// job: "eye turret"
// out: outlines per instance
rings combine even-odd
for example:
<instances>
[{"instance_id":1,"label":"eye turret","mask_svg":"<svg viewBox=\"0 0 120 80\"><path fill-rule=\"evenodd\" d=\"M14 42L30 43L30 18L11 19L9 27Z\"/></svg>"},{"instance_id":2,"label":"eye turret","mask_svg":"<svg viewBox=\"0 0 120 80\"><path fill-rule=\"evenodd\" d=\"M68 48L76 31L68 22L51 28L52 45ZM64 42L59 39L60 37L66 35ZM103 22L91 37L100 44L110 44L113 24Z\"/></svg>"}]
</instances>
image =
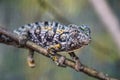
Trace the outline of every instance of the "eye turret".
<instances>
[{"instance_id":1,"label":"eye turret","mask_svg":"<svg viewBox=\"0 0 120 80\"><path fill-rule=\"evenodd\" d=\"M74 24L69 24L71 25L67 25L71 28L71 31L76 31L84 33L86 36L90 37L91 36L90 33L91 35L91 31L89 27L90 26L84 25L78 26Z\"/></svg>"},{"instance_id":2,"label":"eye turret","mask_svg":"<svg viewBox=\"0 0 120 80\"><path fill-rule=\"evenodd\" d=\"M78 28L82 31L84 31L82 32L88 36L90 36L91 32L89 26L85 25L82 25Z\"/></svg>"}]
</instances>

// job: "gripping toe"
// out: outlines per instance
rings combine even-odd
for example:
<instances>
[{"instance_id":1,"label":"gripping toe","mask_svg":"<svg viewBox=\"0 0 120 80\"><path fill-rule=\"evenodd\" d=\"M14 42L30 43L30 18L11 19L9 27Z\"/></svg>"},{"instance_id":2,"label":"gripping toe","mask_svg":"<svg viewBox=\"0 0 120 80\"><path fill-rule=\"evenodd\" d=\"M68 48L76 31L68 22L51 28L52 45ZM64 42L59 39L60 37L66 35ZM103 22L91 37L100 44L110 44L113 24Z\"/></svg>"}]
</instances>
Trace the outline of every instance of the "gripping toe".
<instances>
[{"instance_id":1,"label":"gripping toe","mask_svg":"<svg viewBox=\"0 0 120 80\"><path fill-rule=\"evenodd\" d=\"M79 60L74 61L76 62L75 66L75 70L78 71L82 70L82 66Z\"/></svg>"},{"instance_id":2,"label":"gripping toe","mask_svg":"<svg viewBox=\"0 0 120 80\"><path fill-rule=\"evenodd\" d=\"M59 59L57 56L53 56L52 58L54 62L55 62L57 66L64 67L66 67L65 63L64 65L65 59L64 55L63 57L62 55Z\"/></svg>"},{"instance_id":3,"label":"gripping toe","mask_svg":"<svg viewBox=\"0 0 120 80\"><path fill-rule=\"evenodd\" d=\"M66 57L62 56L58 59L59 66L64 67L66 67L64 63L65 62L65 58Z\"/></svg>"},{"instance_id":4,"label":"gripping toe","mask_svg":"<svg viewBox=\"0 0 120 80\"><path fill-rule=\"evenodd\" d=\"M20 35L19 40L19 45L20 47L25 45L27 41L27 40L26 36L22 36L22 38Z\"/></svg>"}]
</instances>

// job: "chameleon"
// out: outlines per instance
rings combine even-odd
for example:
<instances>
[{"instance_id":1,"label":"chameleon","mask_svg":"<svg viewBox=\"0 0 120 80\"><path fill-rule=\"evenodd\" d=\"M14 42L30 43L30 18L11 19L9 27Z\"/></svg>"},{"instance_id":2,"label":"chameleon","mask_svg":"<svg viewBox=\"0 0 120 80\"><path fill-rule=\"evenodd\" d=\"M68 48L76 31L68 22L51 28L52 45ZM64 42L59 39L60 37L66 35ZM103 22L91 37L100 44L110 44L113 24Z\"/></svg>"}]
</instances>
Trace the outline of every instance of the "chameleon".
<instances>
[{"instance_id":1,"label":"chameleon","mask_svg":"<svg viewBox=\"0 0 120 80\"><path fill-rule=\"evenodd\" d=\"M78 26L74 24L64 25L58 22L44 21L42 22L38 22L27 24L22 26L17 29L16 28L13 32L19 36L21 44L27 40L29 40L44 48L49 52L50 56L52 59L57 65L64 66L65 56L60 57L59 60L56 56L56 53L59 52L63 52L63 51L69 54L71 58L75 61L76 65L75 68L78 72L80 69L80 65L81 67L80 61L78 55L77 57L74 51L75 50L87 45L91 42L91 31L89 27L90 26L84 25ZM30 67L34 67L35 66L34 55L34 50L29 50L29 54L27 60L28 64Z\"/></svg>"}]
</instances>

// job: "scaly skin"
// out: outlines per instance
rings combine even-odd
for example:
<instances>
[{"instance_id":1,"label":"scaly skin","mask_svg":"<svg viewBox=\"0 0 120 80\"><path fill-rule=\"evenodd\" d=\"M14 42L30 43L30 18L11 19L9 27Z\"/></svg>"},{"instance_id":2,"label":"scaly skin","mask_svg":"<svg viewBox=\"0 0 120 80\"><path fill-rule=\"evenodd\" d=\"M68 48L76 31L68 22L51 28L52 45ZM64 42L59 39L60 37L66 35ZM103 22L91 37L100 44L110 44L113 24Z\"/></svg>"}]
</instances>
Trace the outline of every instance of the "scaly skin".
<instances>
[{"instance_id":1,"label":"scaly skin","mask_svg":"<svg viewBox=\"0 0 120 80\"><path fill-rule=\"evenodd\" d=\"M74 54L74 50L77 49L78 49L84 46L84 45L88 45L89 44L91 40L90 29L89 27L84 25L80 26L79 26L72 24L71 24L67 26L61 24L56 22L52 22L47 21L43 22L39 22L28 24L18 28L19 29L14 30L14 34L15 33L19 36L20 36L20 43L25 42L27 40L29 40L43 47L44 48L46 48L50 54L51 58L59 65L62 65L64 62L65 61L61 59L66 59L62 57L59 62L59 58L58 61L55 55L58 51L59 52L63 51L70 52L70 55L73 59L76 63L77 66L76 69L78 72L79 68L78 66L80 66L79 62L79 58ZM29 65L34 64L35 63L32 63L30 64L29 59L28 61ZM75 56L71 56L72 54ZM23 39L21 39L22 36ZM32 61L33 59L33 58L32 56ZM31 55L33 56L33 54Z\"/></svg>"}]
</instances>

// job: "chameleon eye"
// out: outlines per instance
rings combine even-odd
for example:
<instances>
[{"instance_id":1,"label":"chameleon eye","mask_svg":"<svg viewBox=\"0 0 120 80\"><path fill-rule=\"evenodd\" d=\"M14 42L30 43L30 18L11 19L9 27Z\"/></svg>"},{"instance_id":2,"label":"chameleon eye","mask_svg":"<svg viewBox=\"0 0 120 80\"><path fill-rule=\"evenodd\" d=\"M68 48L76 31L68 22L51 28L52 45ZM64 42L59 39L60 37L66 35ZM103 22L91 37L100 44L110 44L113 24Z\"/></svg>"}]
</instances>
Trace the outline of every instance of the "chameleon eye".
<instances>
[{"instance_id":1,"label":"chameleon eye","mask_svg":"<svg viewBox=\"0 0 120 80\"><path fill-rule=\"evenodd\" d=\"M89 36L91 32L89 26L85 25L83 25L79 27L81 31L82 30L87 36Z\"/></svg>"},{"instance_id":2,"label":"chameleon eye","mask_svg":"<svg viewBox=\"0 0 120 80\"><path fill-rule=\"evenodd\" d=\"M87 27L86 25L85 25L84 25L80 26L81 31L82 29L84 32Z\"/></svg>"}]
</instances>

